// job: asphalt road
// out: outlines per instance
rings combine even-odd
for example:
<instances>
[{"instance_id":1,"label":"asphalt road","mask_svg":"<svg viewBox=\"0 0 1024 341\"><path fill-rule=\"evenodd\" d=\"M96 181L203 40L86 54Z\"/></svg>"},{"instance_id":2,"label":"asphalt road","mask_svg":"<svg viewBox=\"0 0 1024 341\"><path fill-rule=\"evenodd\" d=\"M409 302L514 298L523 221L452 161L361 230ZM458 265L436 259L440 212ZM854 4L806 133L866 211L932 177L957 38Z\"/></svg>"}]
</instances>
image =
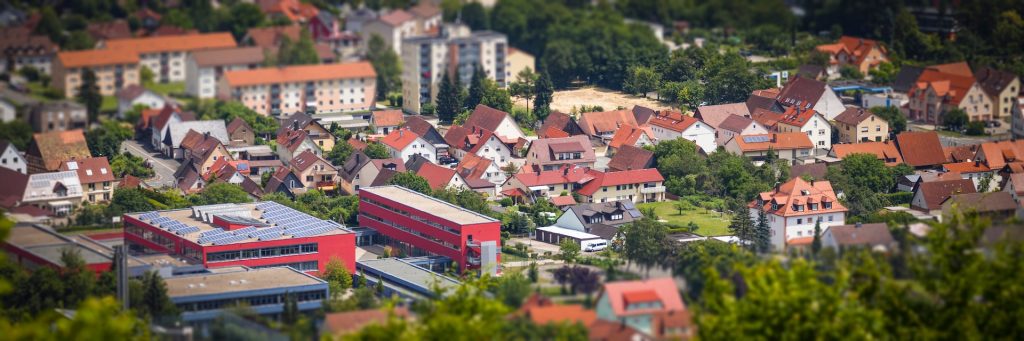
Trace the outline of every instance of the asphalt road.
<instances>
[{"instance_id":1,"label":"asphalt road","mask_svg":"<svg viewBox=\"0 0 1024 341\"><path fill-rule=\"evenodd\" d=\"M122 150L129 152L131 154L151 161L155 176L152 178L144 180L149 187L156 188L173 187L175 182L174 174L180 165L176 160L164 158L159 154L151 151L142 146L138 141L132 140L127 140L122 143Z\"/></svg>"}]
</instances>

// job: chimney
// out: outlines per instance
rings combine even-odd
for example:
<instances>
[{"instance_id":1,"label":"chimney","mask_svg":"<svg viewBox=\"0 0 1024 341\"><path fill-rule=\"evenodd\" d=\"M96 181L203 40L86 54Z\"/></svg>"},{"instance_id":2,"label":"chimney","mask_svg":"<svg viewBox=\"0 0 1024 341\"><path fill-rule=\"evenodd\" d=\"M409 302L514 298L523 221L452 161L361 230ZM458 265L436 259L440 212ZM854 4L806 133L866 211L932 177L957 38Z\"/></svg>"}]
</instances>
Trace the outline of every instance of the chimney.
<instances>
[{"instance_id":1,"label":"chimney","mask_svg":"<svg viewBox=\"0 0 1024 341\"><path fill-rule=\"evenodd\" d=\"M862 226L862 222L858 222L855 224L855 228L861 228Z\"/></svg>"},{"instance_id":2,"label":"chimney","mask_svg":"<svg viewBox=\"0 0 1024 341\"><path fill-rule=\"evenodd\" d=\"M815 183L815 179L813 177L810 182L810 185L813 187Z\"/></svg>"}]
</instances>

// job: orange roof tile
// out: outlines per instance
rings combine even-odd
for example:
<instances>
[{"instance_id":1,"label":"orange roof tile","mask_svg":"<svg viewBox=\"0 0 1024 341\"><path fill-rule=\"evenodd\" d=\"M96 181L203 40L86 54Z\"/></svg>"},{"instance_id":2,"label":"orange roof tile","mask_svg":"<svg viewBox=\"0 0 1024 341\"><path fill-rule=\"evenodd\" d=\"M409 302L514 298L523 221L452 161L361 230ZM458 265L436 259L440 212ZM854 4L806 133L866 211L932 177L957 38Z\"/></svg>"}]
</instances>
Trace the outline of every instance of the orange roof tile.
<instances>
[{"instance_id":1,"label":"orange roof tile","mask_svg":"<svg viewBox=\"0 0 1024 341\"><path fill-rule=\"evenodd\" d=\"M624 145L628 145L635 146L636 144L643 135L647 135L648 139L651 140L651 134L642 128L630 125L626 125L618 130L612 138L608 145L610 148L618 148Z\"/></svg>"},{"instance_id":2,"label":"orange roof tile","mask_svg":"<svg viewBox=\"0 0 1024 341\"><path fill-rule=\"evenodd\" d=\"M817 181L807 182L801 178L796 177L783 184L779 185L778 189L773 191L760 193L758 198L749 203L747 207L758 209L771 214L785 217L838 212L846 212L847 208L838 202L836 195L829 181ZM824 204L812 211L807 205L803 205L803 209L797 212L793 204L812 203L816 202L831 202L831 208L824 208ZM773 202L777 205L775 209L771 209Z\"/></svg>"},{"instance_id":3,"label":"orange roof tile","mask_svg":"<svg viewBox=\"0 0 1024 341\"><path fill-rule=\"evenodd\" d=\"M419 136L407 128L401 128L393 131L379 141L379 142L396 150L400 151L406 148L411 143L416 140Z\"/></svg>"},{"instance_id":4,"label":"orange roof tile","mask_svg":"<svg viewBox=\"0 0 1024 341\"><path fill-rule=\"evenodd\" d=\"M627 124L636 126L638 125L633 114L630 110L614 110L616 111L594 112L582 113L578 123L583 131L589 135L597 135L600 133L612 132L622 126Z\"/></svg>"},{"instance_id":5,"label":"orange roof tile","mask_svg":"<svg viewBox=\"0 0 1024 341\"><path fill-rule=\"evenodd\" d=\"M534 324L543 325L551 323L580 323L585 326L589 325L597 319L596 311L585 309L582 305L575 304L573 305L553 305L529 307L525 309L524 313Z\"/></svg>"},{"instance_id":6,"label":"orange roof tile","mask_svg":"<svg viewBox=\"0 0 1024 341\"><path fill-rule=\"evenodd\" d=\"M929 166L935 166L946 162L946 158L943 152L941 143L937 133L932 130L927 132L905 132L901 133L896 136L896 143L904 160L908 165L916 167Z\"/></svg>"},{"instance_id":7,"label":"orange roof tile","mask_svg":"<svg viewBox=\"0 0 1024 341\"><path fill-rule=\"evenodd\" d=\"M594 194L603 187L650 182L655 182L664 181L664 178L656 168L648 168L646 169L640 169L617 171L608 172L592 171L587 174L594 176L594 179L583 186L578 192L583 195L590 196Z\"/></svg>"},{"instance_id":8,"label":"orange roof tile","mask_svg":"<svg viewBox=\"0 0 1024 341\"><path fill-rule=\"evenodd\" d=\"M943 169L944 169L948 172L957 172L962 174L973 173L981 173L993 171L988 166L982 163L977 161L973 162L967 161L969 162L948 163L943 165Z\"/></svg>"},{"instance_id":9,"label":"orange roof tile","mask_svg":"<svg viewBox=\"0 0 1024 341\"><path fill-rule=\"evenodd\" d=\"M1006 141L988 142L981 144L979 156L984 160L989 168L993 170L1000 169L1010 163L1014 163L1024 160L1024 140L1014 140L1012 141Z\"/></svg>"},{"instance_id":10,"label":"orange roof tile","mask_svg":"<svg viewBox=\"0 0 1024 341\"><path fill-rule=\"evenodd\" d=\"M448 185L453 177L456 176L455 170L434 164L435 163L426 162L421 166L417 172L418 175L426 179L432 189L442 189Z\"/></svg>"},{"instance_id":11,"label":"orange roof tile","mask_svg":"<svg viewBox=\"0 0 1024 341\"><path fill-rule=\"evenodd\" d=\"M814 145L806 134L801 132L793 132L789 133L778 133L750 135L741 135L733 138L733 139L742 152L761 151L765 151L771 149L778 151L782 150L805 149L809 149L814 147ZM764 142L747 142L746 137L755 137L757 136L763 136Z\"/></svg>"},{"instance_id":12,"label":"orange roof tile","mask_svg":"<svg viewBox=\"0 0 1024 341\"><path fill-rule=\"evenodd\" d=\"M680 112L676 112L662 111L653 116L648 122L649 125L657 126L677 132L683 132L692 125L699 122L698 120L688 115L683 114Z\"/></svg>"},{"instance_id":13,"label":"orange roof tile","mask_svg":"<svg viewBox=\"0 0 1024 341\"><path fill-rule=\"evenodd\" d=\"M104 43L107 50L116 50L131 51L137 53L149 53L171 51L189 51L216 48L236 47L237 45L233 37L230 33L207 33L203 34L181 35L138 38L121 39L109 40Z\"/></svg>"},{"instance_id":14,"label":"orange roof tile","mask_svg":"<svg viewBox=\"0 0 1024 341\"><path fill-rule=\"evenodd\" d=\"M401 110L385 110L381 111L375 111L371 113L372 117L372 121L375 126L380 127L398 126L404 123L404 119L403 114Z\"/></svg>"},{"instance_id":15,"label":"orange roof tile","mask_svg":"<svg viewBox=\"0 0 1024 341\"><path fill-rule=\"evenodd\" d=\"M836 157L843 159L850 155L859 153L875 155L879 159L885 161L887 166L895 166L904 162L894 143L887 142L864 142L848 144L837 144L833 145L833 151Z\"/></svg>"},{"instance_id":16,"label":"orange roof tile","mask_svg":"<svg viewBox=\"0 0 1024 341\"><path fill-rule=\"evenodd\" d=\"M652 309L656 311L682 311L686 309L678 290L677 286L671 277L631 281L608 282L604 285L603 294L607 294L613 313L618 317L623 317L635 314L648 314L652 312ZM662 304L660 308L644 309L627 309L628 302L625 298L633 295L638 292L646 292L644 296L654 295Z\"/></svg>"},{"instance_id":17,"label":"orange roof tile","mask_svg":"<svg viewBox=\"0 0 1024 341\"><path fill-rule=\"evenodd\" d=\"M139 63L139 58L138 54L121 51L100 49L96 50L68 51L58 53L58 59L64 68L70 68L124 64L135 64Z\"/></svg>"},{"instance_id":18,"label":"orange roof tile","mask_svg":"<svg viewBox=\"0 0 1024 341\"><path fill-rule=\"evenodd\" d=\"M225 72L224 76L228 84L233 87L266 84L303 82L310 81L359 78L375 78L376 74L370 62L354 62L352 63L291 66L285 67L275 67Z\"/></svg>"}]
</instances>

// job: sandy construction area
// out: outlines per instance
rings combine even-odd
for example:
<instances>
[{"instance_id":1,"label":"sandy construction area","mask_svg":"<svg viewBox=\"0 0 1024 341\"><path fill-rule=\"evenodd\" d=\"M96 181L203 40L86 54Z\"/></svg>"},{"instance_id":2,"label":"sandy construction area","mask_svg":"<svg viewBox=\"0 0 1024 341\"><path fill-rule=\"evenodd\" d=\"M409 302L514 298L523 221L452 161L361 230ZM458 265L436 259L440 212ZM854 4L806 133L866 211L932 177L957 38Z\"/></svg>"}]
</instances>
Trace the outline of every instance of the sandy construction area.
<instances>
[{"instance_id":1,"label":"sandy construction area","mask_svg":"<svg viewBox=\"0 0 1024 341\"><path fill-rule=\"evenodd\" d=\"M652 98L646 98L625 94L618 91L594 87L588 87L580 89L560 91L556 91L553 96L552 109L566 113L570 113L573 107L579 108L584 105L589 106L600 106L605 110L614 110L620 106L630 110L635 105L639 105L651 108L657 110L670 108L670 105L658 101ZM525 100L514 98L514 105L521 106L525 106ZM533 104L531 101L531 108Z\"/></svg>"}]
</instances>

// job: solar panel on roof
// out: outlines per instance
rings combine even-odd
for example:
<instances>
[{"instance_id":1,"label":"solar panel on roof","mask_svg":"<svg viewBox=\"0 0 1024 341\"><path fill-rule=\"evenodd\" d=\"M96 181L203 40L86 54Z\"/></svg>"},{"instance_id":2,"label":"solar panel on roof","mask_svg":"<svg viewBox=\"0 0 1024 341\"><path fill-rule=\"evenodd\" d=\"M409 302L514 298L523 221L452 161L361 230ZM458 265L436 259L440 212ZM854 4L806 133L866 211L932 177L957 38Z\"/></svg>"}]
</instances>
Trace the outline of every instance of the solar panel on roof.
<instances>
[{"instance_id":1,"label":"solar panel on roof","mask_svg":"<svg viewBox=\"0 0 1024 341\"><path fill-rule=\"evenodd\" d=\"M743 138L744 142L749 143L761 143L766 142L770 140L768 136L743 136Z\"/></svg>"},{"instance_id":2,"label":"solar panel on roof","mask_svg":"<svg viewBox=\"0 0 1024 341\"><path fill-rule=\"evenodd\" d=\"M176 234L180 235L184 235L197 232L200 231L199 227L193 226L188 226L188 227L175 231Z\"/></svg>"}]
</instances>

